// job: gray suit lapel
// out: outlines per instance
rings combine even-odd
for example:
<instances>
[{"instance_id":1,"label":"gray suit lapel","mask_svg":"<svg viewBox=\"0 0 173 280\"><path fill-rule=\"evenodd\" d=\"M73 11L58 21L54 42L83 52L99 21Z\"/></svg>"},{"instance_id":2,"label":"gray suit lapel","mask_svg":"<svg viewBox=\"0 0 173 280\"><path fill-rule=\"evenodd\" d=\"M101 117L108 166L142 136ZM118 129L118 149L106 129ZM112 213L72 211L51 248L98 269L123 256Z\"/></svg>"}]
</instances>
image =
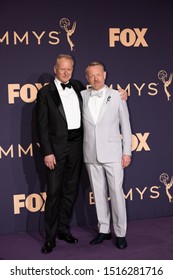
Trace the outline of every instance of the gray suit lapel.
<instances>
[{"instance_id":1,"label":"gray suit lapel","mask_svg":"<svg viewBox=\"0 0 173 280\"><path fill-rule=\"evenodd\" d=\"M98 124L107 110L109 106L108 105L109 100L110 102L111 96L111 90L108 88L106 88L105 96L104 98L103 105L102 105L98 120Z\"/></svg>"},{"instance_id":2,"label":"gray suit lapel","mask_svg":"<svg viewBox=\"0 0 173 280\"><path fill-rule=\"evenodd\" d=\"M86 117L88 120L89 121L92 123L94 123L94 121L90 111L88 101L89 103L89 99L91 92L91 87L86 94L85 99L85 109Z\"/></svg>"}]
</instances>

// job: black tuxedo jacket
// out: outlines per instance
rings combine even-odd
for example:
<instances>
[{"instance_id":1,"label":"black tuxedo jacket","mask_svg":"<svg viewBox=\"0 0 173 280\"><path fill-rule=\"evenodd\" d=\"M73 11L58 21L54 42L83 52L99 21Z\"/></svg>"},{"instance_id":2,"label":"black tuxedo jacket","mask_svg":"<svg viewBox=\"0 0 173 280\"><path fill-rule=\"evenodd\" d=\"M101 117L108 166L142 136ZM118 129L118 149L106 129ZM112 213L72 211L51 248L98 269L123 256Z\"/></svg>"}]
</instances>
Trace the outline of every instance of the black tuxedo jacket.
<instances>
[{"instance_id":1,"label":"black tuxedo jacket","mask_svg":"<svg viewBox=\"0 0 173 280\"><path fill-rule=\"evenodd\" d=\"M37 124L39 141L40 145L40 149L43 156L51 154L55 154L58 158L62 156L66 145L68 130L66 118L62 103L57 89L54 82L42 87L38 92L36 105L37 111ZM78 97L80 106L81 114L81 123L82 121L82 98L80 92L84 87L79 80L69 80L76 93Z\"/></svg>"}]
</instances>

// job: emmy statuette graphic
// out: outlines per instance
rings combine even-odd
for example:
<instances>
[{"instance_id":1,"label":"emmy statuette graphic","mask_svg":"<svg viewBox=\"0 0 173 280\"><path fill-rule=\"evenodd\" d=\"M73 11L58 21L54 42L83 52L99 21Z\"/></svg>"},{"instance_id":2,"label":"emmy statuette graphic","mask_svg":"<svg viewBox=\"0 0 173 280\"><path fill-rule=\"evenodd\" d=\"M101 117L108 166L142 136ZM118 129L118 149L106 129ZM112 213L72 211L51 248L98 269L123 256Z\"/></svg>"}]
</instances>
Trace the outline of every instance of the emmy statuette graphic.
<instances>
[{"instance_id":1,"label":"emmy statuette graphic","mask_svg":"<svg viewBox=\"0 0 173 280\"><path fill-rule=\"evenodd\" d=\"M164 70L160 70L158 73L158 78L163 82L164 86L164 90L167 97L167 100L170 101L171 99L171 95L169 91L168 92L168 88L172 81L173 75L173 73L171 73L168 80L166 80L166 79L168 75L166 71Z\"/></svg>"},{"instance_id":2,"label":"emmy statuette graphic","mask_svg":"<svg viewBox=\"0 0 173 280\"><path fill-rule=\"evenodd\" d=\"M172 187L173 183L173 175L171 178L170 182L168 183L169 178L168 174L164 173L162 173L159 178L160 182L164 184L166 189L166 193L168 197L169 201L169 202L173 202L173 197L170 193L170 188Z\"/></svg>"},{"instance_id":3,"label":"emmy statuette graphic","mask_svg":"<svg viewBox=\"0 0 173 280\"><path fill-rule=\"evenodd\" d=\"M74 52L74 46L75 46L70 37L71 37L74 32L75 32L76 26L76 22L73 22L72 28L70 29L69 30L70 24L70 23L69 19L65 18L62 18L59 23L60 27L66 31L67 39L68 42L70 46L72 52L73 50Z\"/></svg>"}]
</instances>

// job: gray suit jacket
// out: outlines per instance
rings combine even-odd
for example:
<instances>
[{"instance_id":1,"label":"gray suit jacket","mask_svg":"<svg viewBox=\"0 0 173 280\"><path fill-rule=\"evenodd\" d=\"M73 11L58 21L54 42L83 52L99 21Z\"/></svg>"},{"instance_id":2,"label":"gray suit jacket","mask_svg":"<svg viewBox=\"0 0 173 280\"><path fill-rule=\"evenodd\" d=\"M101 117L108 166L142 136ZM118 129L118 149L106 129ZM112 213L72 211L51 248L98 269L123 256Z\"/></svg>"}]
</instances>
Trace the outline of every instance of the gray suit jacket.
<instances>
[{"instance_id":1,"label":"gray suit jacket","mask_svg":"<svg viewBox=\"0 0 173 280\"><path fill-rule=\"evenodd\" d=\"M84 157L84 162L89 163L94 163L97 159L100 163L115 162L121 162L122 155L131 155L131 138L132 140L131 128L129 118L129 114L126 101L122 100L118 91L108 88L106 90L104 101L100 113L99 118L96 124L94 122L88 106L91 89L85 90L81 92L83 99L83 115L84 137L83 149Z\"/></svg>"}]
</instances>

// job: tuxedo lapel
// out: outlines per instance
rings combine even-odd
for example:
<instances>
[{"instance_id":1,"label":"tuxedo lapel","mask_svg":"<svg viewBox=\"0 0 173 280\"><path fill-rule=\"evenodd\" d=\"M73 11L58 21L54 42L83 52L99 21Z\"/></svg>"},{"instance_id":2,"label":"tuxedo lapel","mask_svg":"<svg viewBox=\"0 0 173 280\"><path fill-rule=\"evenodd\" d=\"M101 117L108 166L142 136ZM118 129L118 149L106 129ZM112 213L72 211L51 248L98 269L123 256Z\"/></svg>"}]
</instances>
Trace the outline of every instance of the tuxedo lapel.
<instances>
[{"instance_id":1,"label":"tuxedo lapel","mask_svg":"<svg viewBox=\"0 0 173 280\"><path fill-rule=\"evenodd\" d=\"M73 81L72 79L70 82L73 88L77 95L79 102L80 110L82 113L82 97L80 92L77 86Z\"/></svg>"},{"instance_id":2,"label":"tuxedo lapel","mask_svg":"<svg viewBox=\"0 0 173 280\"><path fill-rule=\"evenodd\" d=\"M51 86L51 96L58 109L65 121L67 121L66 118L63 106L61 100L60 95L59 97L59 93L54 83L52 83Z\"/></svg>"}]
</instances>

